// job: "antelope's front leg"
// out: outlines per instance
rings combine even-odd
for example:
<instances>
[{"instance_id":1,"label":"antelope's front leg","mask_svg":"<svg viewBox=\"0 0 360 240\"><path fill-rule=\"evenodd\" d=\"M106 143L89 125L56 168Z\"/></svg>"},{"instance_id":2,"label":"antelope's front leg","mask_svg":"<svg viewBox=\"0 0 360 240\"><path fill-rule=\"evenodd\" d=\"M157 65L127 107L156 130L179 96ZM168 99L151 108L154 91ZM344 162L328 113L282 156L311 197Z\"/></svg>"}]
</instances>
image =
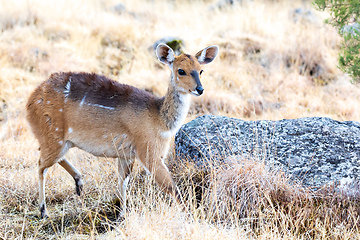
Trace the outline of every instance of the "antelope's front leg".
<instances>
[{"instance_id":1,"label":"antelope's front leg","mask_svg":"<svg viewBox=\"0 0 360 240\"><path fill-rule=\"evenodd\" d=\"M137 151L139 159L143 164L150 172L154 178L156 182L160 187L162 191L175 197L178 203L183 204L182 198L180 193L176 185L173 180L171 175L163 160L167 155L169 142L160 142L153 141L156 143L149 143L145 144L140 147L138 147L139 151ZM154 151L148 151L148 149L152 149Z\"/></svg>"},{"instance_id":2,"label":"antelope's front leg","mask_svg":"<svg viewBox=\"0 0 360 240\"><path fill-rule=\"evenodd\" d=\"M159 160L158 164L154 166L152 166L151 170L150 170L154 177L156 182L165 193L169 194L174 196L178 203L182 205L184 204L180 193L176 185L173 180L171 175L168 169L163 162L164 161Z\"/></svg>"}]
</instances>

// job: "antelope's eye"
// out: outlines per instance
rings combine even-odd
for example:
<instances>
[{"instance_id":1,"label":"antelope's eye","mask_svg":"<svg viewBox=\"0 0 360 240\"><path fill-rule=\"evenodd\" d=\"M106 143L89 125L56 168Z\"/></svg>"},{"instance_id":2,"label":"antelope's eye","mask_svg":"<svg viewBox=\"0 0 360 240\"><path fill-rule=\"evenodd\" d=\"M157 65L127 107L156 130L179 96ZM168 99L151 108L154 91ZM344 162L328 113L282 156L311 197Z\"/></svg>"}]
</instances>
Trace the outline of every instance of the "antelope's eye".
<instances>
[{"instance_id":1,"label":"antelope's eye","mask_svg":"<svg viewBox=\"0 0 360 240\"><path fill-rule=\"evenodd\" d=\"M203 70L200 70L200 76L203 72Z\"/></svg>"},{"instance_id":2,"label":"antelope's eye","mask_svg":"<svg viewBox=\"0 0 360 240\"><path fill-rule=\"evenodd\" d=\"M178 71L179 75L183 76L187 74L186 73L184 70L180 69Z\"/></svg>"}]
</instances>

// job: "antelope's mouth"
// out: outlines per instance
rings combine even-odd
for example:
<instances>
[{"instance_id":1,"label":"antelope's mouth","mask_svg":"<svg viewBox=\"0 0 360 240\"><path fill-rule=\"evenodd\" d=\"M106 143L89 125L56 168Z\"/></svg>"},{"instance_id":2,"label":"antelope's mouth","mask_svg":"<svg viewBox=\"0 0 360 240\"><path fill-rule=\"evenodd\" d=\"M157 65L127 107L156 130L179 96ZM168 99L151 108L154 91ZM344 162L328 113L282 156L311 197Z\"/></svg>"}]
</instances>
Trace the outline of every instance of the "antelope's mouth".
<instances>
[{"instance_id":1,"label":"antelope's mouth","mask_svg":"<svg viewBox=\"0 0 360 240\"><path fill-rule=\"evenodd\" d=\"M204 90L202 87L197 87L196 89L192 91L190 89L189 91L192 95L197 96L203 95L202 94Z\"/></svg>"},{"instance_id":2,"label":"antelope's mouth","mask_svg":"<svg viewBox=\"0 0 360 240\"><path fill-rule=\"evenodd\" d=\"M200 96L200 94L195 90L196 91L191 91L189 90L190 93L195 96Z\"/></svg>"}]
</instances>

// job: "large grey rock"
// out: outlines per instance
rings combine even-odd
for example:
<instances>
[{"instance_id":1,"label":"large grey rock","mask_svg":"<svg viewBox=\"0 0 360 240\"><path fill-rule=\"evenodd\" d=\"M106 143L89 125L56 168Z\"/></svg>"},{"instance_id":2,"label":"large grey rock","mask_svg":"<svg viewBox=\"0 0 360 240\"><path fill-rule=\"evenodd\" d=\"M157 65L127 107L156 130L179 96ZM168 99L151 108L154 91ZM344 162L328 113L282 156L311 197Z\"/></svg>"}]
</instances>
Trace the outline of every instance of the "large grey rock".
<instances>
[{"instance_id":1,"label":"large grey rock","mask_svg":"<svg viewBox=\"0 0 360 240\"><path fill-rule=\"evenodd\" d=\"M206 169L213 165L220 164L226 157L236 155L264 161L269 168L279 168L289 174L291 178L301 181L306 185L316 189L327 184L333 183L343 185L349 183L357 182L360 166L360 122L341 122L326 118L317 117L272 121L263 120L255 121L248 121L220 116L207 115L198 118L182 126L175 138L175 150L178 161L189 161L194 163L201 169Z\"/></svg>"}]
</instances>

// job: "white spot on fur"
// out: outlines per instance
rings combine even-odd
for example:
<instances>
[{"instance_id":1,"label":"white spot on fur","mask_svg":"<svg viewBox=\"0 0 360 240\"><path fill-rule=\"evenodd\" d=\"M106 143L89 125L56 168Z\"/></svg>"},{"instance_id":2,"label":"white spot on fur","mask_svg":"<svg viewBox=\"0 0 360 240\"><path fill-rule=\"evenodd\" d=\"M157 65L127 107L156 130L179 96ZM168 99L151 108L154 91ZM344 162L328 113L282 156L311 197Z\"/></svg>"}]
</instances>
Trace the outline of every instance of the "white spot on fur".
<instances>
[{"instance_id":1,"label":"white spot on fur","mask_svg":"<svg viewBox=\"0 0 360 240\"><path fill-rule=\"evenodd\" d=\"M72 127L71 129L70 127L68 130L68 133L72 133L73 131Z\"/></svg>"},{"instance_id":2,"label":"white spot on fur","mask_svg":"<svg viewBox=\"0 0 360 240\"><path fill-rule=\"evenodd\" d=\"M56 128L55 131L58 131L58 128Z\"/></svg>"},{"instance_id":3,"label":"white spot on fur","mask_svg":"<svg viewBox=\"0 0 360 240\"><path fill-rule=\"evenodd\" d=\"M110 110L114 110L115 108L114 107L110 107L98 104L88 103L86 103L87 105L92 106L98 107Z\"/></svg>"},{"instance_id":4,"label":"white spot on fur","mask_svg":"<svg viewBox=\"0 0 360 240\"><path fill-rule=\"evenodd\" d=\"M47 104L50 104L50 101L47 101Z\"/></svg>"},{"instance_id":5,"label":"white spot on fur","mask_svg":"<svg viewBox=\"0 0 360 240\"><path fill-rule=\"evenodd\" d=\"M80 105L81 107L84 103L86 98L86 95L84 95L84 98L83 96L81 103L80 101Z\"/></svg>"},{"instance_id":6,"label":"white spot on fur","mask_svg":"<svg viewBox=\"0 0 360 240\"><path fill-rule=\"evenodd\" d=\"M61 112L64 110L62 109L58 110Z\"/></svg>"},{"instance_id":7,"label":"white spot on fur","mask_svg":"<svg viewBox=\"0 0 360 240\"><path fill-rule=\"evenodd\" d=\"M59 141L59 144L62 145L63 145L63 141Z\"/></svg>"},{"instance_id":8,"label":"white spot on fur","mask_svg":"<svg viewBox=\"0 0 360 240\"><path fill-rule=\"evenodd\" d=\"M38 104L39 104L44 100L40 99L35 102Z\"/></svg>"},{"instance_id":9,"label":"white spot on fur","mask_svg":"<svg viewBox=\"0 0 360 240\"><path fill-rule=\"evenodd\" d=\"M66 102L68 97L70 93L71 83L71 77L70 75L69 80L66 85L65 88L64 92L63 92L65 95L65 102Z\"/></svg>"}]
</instances>

